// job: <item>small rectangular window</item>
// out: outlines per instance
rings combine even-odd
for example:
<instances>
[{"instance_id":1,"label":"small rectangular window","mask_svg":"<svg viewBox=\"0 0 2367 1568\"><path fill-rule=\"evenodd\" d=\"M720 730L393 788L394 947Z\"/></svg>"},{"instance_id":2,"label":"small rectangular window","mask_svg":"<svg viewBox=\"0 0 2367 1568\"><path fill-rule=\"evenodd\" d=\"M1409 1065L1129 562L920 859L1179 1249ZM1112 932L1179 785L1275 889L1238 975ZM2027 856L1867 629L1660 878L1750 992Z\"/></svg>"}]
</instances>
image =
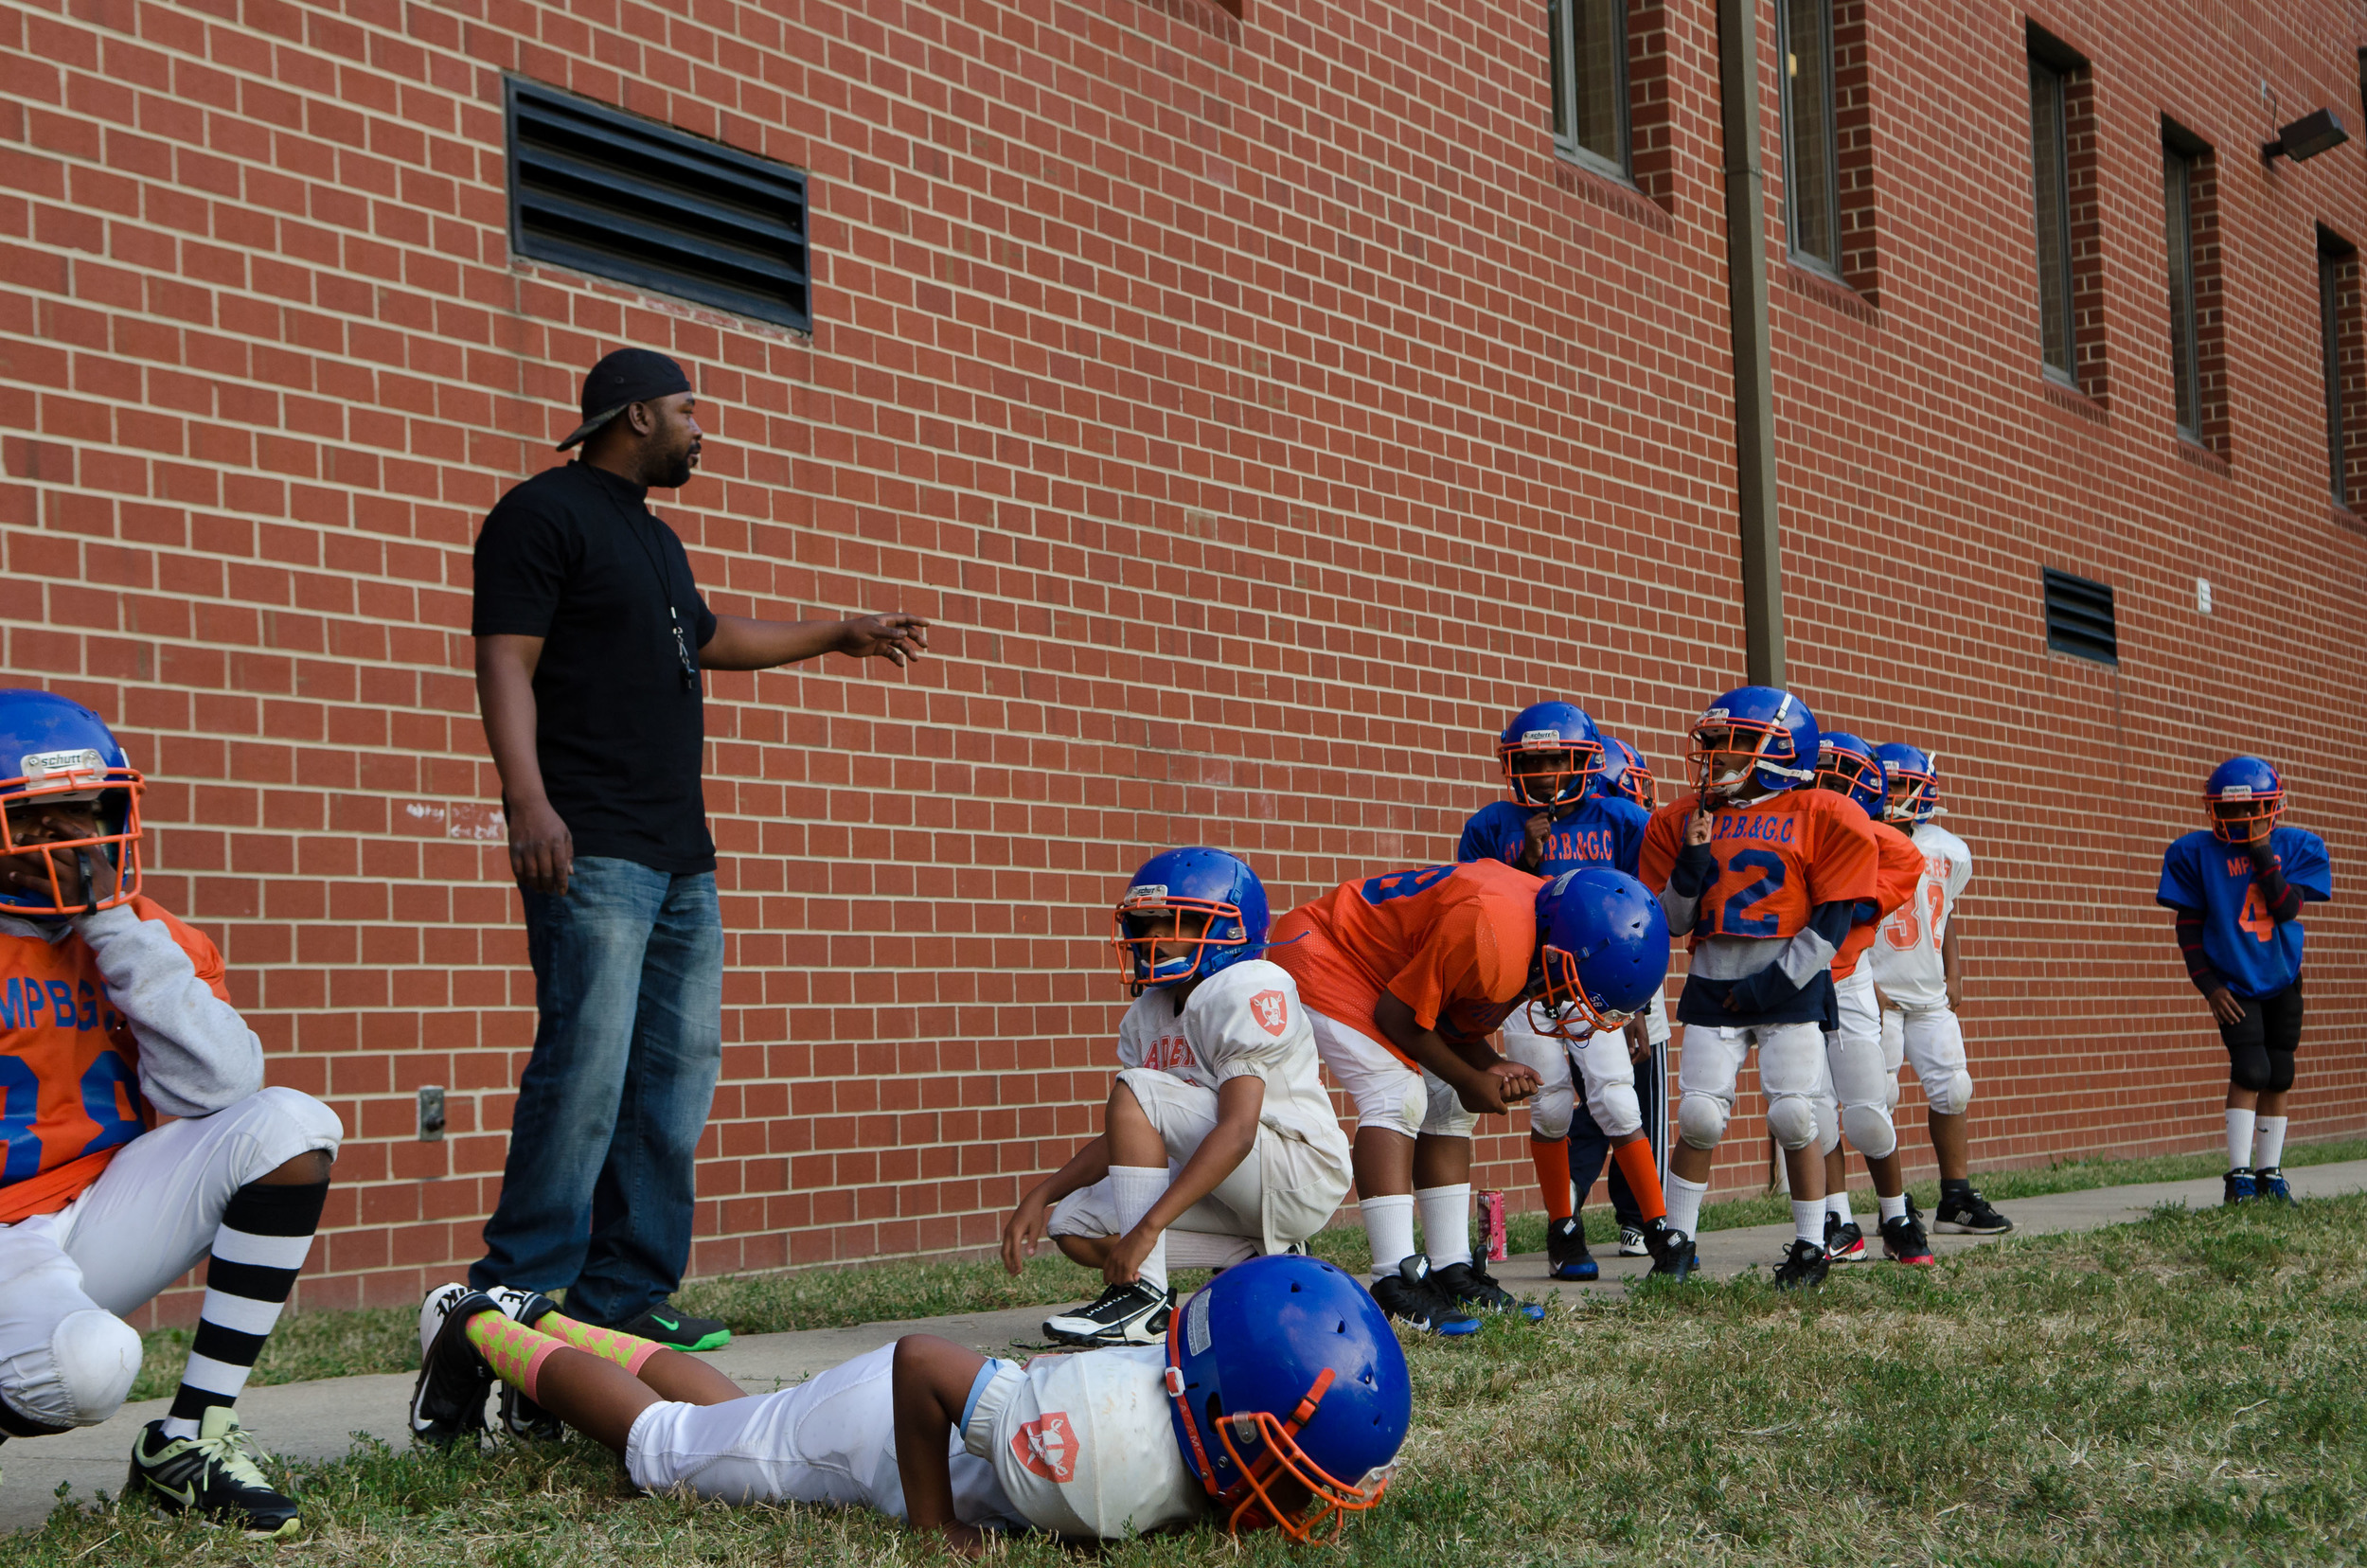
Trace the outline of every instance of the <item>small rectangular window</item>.
<instances>
[{"instance_id":1,"label":"small rectangular window","mask_svg":"<svg viewBox=\"0 0 2367 1568\"><path fill-rule=\"evenodd\" d=\"M1841 258L1839 169L1834 95L1833 0L1780 0L1778 10L1785 165L1785 205L1790 249L1795 257L1806 258L1839 276Z\"/></svg>"},{"instance_id":2,"label":"small rectangular window","mask_svg":"<svg viewBox=\"0 0 2367 1568\"><path fill-rule=\"evenodd\" d=\"M1628 70L1627 0L1548 0L1548 26L1555 110L1554 125L1557 151L1572 160L1625 181L1633 177Z\"/></svg>"},{"instance_id":3,"label":"small rectangular window","mask_svg":"<svg viewBox=\"0 0 2367 1568\"><path fill-rule=\"evenodd\" d=\"M2322 359L2331 498L2339 508L2351 505L2348 467L2349 428L2357 412L2346 405L2345 394L2347 332L2345 282L2354 272L2355 248L2322 227L2318 239L2319 313L2322 337Z\"/></svg>"},{"instance_id":4,"label":"small rectangular window","mask_svg":"<svg viewBox=\"0 0 2367 1568\"><path fill-rule=\"evenodd\" d=\"M2107 665L2118 666L2113 588L2052 568L2042 569L2048 649Z\"/></svg>"},{"instance_id":5,"label":"small rectangular window","mask_svg":"<svg viewBox=\"0 0 2367 1568\"><path fill-rule=\"evenodd\" d=\"M2042 365L2067 385L2074 383L2072 253L2065 71L2033 55L2029 66L2034 176L2034 194Z\"/></svg>"},{"instance_id":6,"label":"small rectangular window","mask_svg":"<svg viewBox=\"0 0 2367 1568\"><path fill-rule=\"evenodd\" d=\"M806 176L802 171L543 85L507 78L507 134L512 252L756 319L810 330Z\"/></svg>"},{"instance_id":7,"label":"small rectangular window","mask_svg":"<svg viewBox=\"0 0 2367 1568\"><path fill-rule=\"evenodd\" d=\"M2193 201L2197 157L2166 140L2163 148L2165 223L2169 295L2168 304L2176 425L2180 436L2200 441L2200 395L2198 372Z\"/></svg>"}]
</instances>

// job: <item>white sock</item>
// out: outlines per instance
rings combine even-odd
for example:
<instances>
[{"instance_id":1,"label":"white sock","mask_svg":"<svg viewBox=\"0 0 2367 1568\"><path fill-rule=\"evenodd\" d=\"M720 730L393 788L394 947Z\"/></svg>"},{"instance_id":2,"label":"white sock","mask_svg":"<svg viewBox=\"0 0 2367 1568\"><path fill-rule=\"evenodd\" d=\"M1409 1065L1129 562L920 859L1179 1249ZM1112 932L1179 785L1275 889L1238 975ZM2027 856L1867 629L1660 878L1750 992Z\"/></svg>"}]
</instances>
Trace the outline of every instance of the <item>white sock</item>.
<instances>
[{"instance_id":1,"label":"white sock","mask_svg":"<svg viewBox=\"0 0 2367 1568\"><path fill-rule=\"evenodd\" d=\"M1877 1194L1881 1222L1885 1223L1894 1219L1908 1215L1908 1195L1903 1191L1895 1197Z\"/></svg>"},{"instance_id":2,"label":"white sock","mask_svg":"<svg viewBox=\"0 0 2367 1568\"><path fill-rule=\"evenodd\" d=\"M2229 1106L2225 1111L2227 1142L2231 1170L2248 1170L2251 1168L2251 1153L2254 1137L2255 1111Z\"/></svg>"},{"instance_id":3,"label":"white sock","mask_svg":"<svg viewBox=\"0 0 2367 1568\"><path fill-rule=\"evenodd\" d=\"M1823 1200L1806 1200L1794 1198L1791 1202L1797 1238L1822 1247L1824 1243L1825 1206Z\"/></svg>"},{"instance_id":4,"label":"white sock","mask_svg":"<svg viewBox=\"0 0 2367 1568\"><path fill-rule=\"evenodd\" d=\"M1130 1234L1156 1203L1170 1184L1167 1167L1131 1167L1112 1165L1108 1170L1119 1236ZM1142 1263L1140 1273L1144 1282L1163 1292L1169 1287L1164 1233Z\"/></svg>"},{"instance_id":5,"label":"white sock","mask_svg":"<svg viewBox=\"0 0 2367 1568\"><path fill-rule=\"evenodd\" d=\"M1416 1189L1414 1196L1420 1212L1426 1247L1434 1268L1471 1261L1469 1216L1472 1188L1468 1182L1460 1185Z\"/></svg>"},{"instance_id":6,"label":"white sock","mask_svg":"<svg viewBox=\"0 0 2367 1568\"><path fill-rule=\"evenodd\" d=\"M1360 1211L1372 1251L1371 1275L1377 1279L1397 1274L1400 1261L1415 1253L1415 1199L1410 1193L1361 1197Z\"/></svg>"},{"instance_id":7,"label":"white sock","mask_svg":"<svg viewBox=\"0 0 2367 1568\"><path fill-rule=\"evenodd\" d=\"M1671 1171L1664 1192L1666 1208L1666 1221L1670 1228L1687 1237L1695 1236L1707 1185L1692 1182Z\"/></svg>"},{"instance_id":8,"label":"white sock","mask_svg":"<svg viewBox=\"0 0 2367 1568\"><path fill-rule=\"evenodd\" d=\"M2281 1159L2288 1120L2283 1116L2257 1116L2254 1148L2255 1168L2263 1170L2276 1170L2281 1168Z\"/></svg>"},{"instance_id":9,"label":"white sock","mask_svg":"<svg viewBox=\"0 0 2367 1568\"><path fill-rule=\"evenodd\" d=\"M1854 1215L1849 1195L1844 1189L1827 1194L1824 1202L1826 1213L1832 1216L1843 1226L1854 1223Z\"/></svg>"}]
</instances>

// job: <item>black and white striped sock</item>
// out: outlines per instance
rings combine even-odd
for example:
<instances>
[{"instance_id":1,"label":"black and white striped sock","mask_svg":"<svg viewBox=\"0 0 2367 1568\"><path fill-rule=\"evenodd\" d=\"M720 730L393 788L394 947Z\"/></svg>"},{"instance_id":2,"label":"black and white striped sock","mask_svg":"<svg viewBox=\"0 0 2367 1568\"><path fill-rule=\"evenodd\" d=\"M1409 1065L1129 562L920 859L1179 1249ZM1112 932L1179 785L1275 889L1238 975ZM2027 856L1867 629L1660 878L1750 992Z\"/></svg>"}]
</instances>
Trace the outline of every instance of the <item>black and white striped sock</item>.
<instances>
[{"instance_id":1,"label":"black and white striped sock","mask_svg":"<svg viewBox=\"0 0 2367 1568\"><path fill-rule=\"evenodd\" d=\"M213 1242L201 1317L184 1375L163 1429L168 1437L196 1437L207 1408L234 1404L282 1310L306 1259L322 1215L329 1185L269 1185L255 1183L240 1188L229 1202Z\"/></svg>"}]
</instances>

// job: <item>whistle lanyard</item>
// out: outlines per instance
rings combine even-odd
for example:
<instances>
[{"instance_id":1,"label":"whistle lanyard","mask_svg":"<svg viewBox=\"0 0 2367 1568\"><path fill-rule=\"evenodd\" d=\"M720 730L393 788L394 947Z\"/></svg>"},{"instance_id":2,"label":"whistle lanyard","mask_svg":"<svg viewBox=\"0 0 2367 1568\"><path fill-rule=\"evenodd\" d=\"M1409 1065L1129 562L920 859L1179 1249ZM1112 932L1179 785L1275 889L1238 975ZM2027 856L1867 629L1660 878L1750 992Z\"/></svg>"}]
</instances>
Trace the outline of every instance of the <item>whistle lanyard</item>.
<instances>
[{"instance_id":1,"label":"whistle lanyard","mask_svg":"<svg viewBox=\"0 0 2367 1568\"><path fill-rule=\"evenodd\" d=\"M682 688L686 693L698 692L700 685L700 666L686 639L671 592L670 579L663 564L661 552L644 535L640 518L612 495L611 499L650 563L667 608L671 633L680 671Z\"/></svg>"}]
</instances>

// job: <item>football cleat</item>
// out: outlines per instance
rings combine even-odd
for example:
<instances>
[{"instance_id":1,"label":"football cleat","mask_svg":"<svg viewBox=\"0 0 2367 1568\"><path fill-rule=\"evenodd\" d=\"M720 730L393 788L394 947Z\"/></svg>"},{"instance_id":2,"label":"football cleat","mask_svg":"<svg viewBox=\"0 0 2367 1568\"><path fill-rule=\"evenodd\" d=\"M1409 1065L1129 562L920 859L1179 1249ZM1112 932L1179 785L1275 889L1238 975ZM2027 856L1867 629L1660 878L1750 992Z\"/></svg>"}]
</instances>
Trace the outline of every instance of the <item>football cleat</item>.
<instances>
[{"instance_id":1,"label":"football cleat","mask_svg":"<svg viewBox=\"0 0 2367 1568\"><path fill-rule=\"evenodd\" d=\"M1454 1338L1478 1333L1481 1321L1465 1310L1433 1279L1427 1256L1418 1252L1400 1261L1397 1274L1380 1277L1370 1282L1370 1293L1386 1316L1417 1330Z\"/></svg>"},{"instance_id":2,"label":"football cleat","mask_svg":"<svg viewBox=\"0 0 2367 1568\"><path fill-rule=\"evenodd\" d=\"M1829 1211L1825 1218L1824 1244L1829 1261L1837 1262L1856 1262L1865 1259L1866 1250L1862 1227L1854 1221L1844 1223Z\"/></svg>"},{"instance_id":3,"label":"football cleat","mask_svg":"<svg viewBox=\"0 0 2367 1568\"><path fill-rule=\"evenodd\" d=\"M1647 1240L1657 1240L1658 1244L1652 1254L1655 1262L1646 1277L1683 1282L1694 1277L1700 1271L1697 1246L1693 1238L1666 1226L1663 1221L1657 1233L1646 1231Z\"/></svg>"},{"instance_id":4,"label":"football cleat","mask_svg":"<svg viewBox=\"0 0 2367 1568\"><path fill-rule=\"evenodd\" d=\"M196 1438L166 1436L161 1419L148 1422L136 1434L125 1485L124 1499L142 1498L162 1514L190 1514L208 1526L234 1528L258 1539L280 1539L295 1535L302 1525L295 1502L270 1487L256 1462L258 1452L230 1406L207 1407Z\"/></svg>"},{"instance_id":5,"label":"football cleat","mask_svg":"<svg viewBox=\"0 0 2367 1568\"><path fill-rule=\"evenodd\" d=\"M1795 1238L1773 1273L1772 1283L1777 1291L1790 1291L1823 1284L1829 1271L1829 1261L1822 1245L1813 1241Z\"/></svg>"},{"instance_id":6,"label":"football cleat","mask_svg":"<svg viewBox=\"0 0 2367 1568\"><path fill-rule=\"evenodd\" d=\"M1934 1264L1934 1257L1922 1224L1910 1213L1881 1221L1880 1233L1886 1257L1892 1262L1916 1266L1929 1266Z\"/></svg>"},{"instance_id":7,"label":"football cleat","mask_svg":"<svg viewBox=\"0 0 2367 1568\"><path fill-rule=\"evenodd\" d=\"M2278 1167L2265 1167L2253 1171L2253 1178L2257 1198L2262 1201L2290 1204L2294 1203L2288 1183Z\"/></svg>"},{"instance_id":8,"label":"football cleat","mask_svg":"<svg viewBox=\"0 0 2367 1568\"><path fill-rule=\"evenodd\" d=\"M450 1284L429 1292L418 1317L423 1356L410 1408L410 1432L415 1444L446 1449L466 1439L472 1442L486 1430L484 1408L494 1380L490 1368L466 1335L467 1321L478 1313L500 1310L490 1296L461 1284Z\"/></svg>"},{"instance_id":9,"label":"football cleat","mask_svg":"<svg viewBox=\"0 0 2367 1568\"><path fill-rule=\"evenodd\" d=\"M1942 1233L1987 1236L2002 1235L2014 1229L2013 1222L1995 1209L1977 1189L1968 1188L1957 1193L1943 1192L1932 1228Z\"/></svg>"},{"instance_id":10,"label":"football cleat","mask_svg":"<svg viewBox=\"0 0 2367 1568\"><path fill-rule=\"evenodd\" d=\"M1502 1288L1479 1262L1473 1261L1438 1266L1431 1274L1432 1284L1451 1301L1463 1307L1487 1311L1517 1311L1528 1321L1541 1321L1545 1310L1539 1303L1522 1302Z\"/></svg>"},{"instance_id":11,"label":"football cleat","mask_svg":"<svg viewBox=\"0 0 2367 1568\"><path fill-rule=\"evenodd\" d=\"M2231 1206L2251 1202L2258 1196L2258 1188L2252 1171L2242 1169L2230 1169L2223 1178L2223 1205Z\"/></svg>"},{"instance_id":12,"label":"football cleat","mask_svg":"<svg viewBox=\"0 0 2367 1568\"><path fill-rule=\"evenodd\" d=\"M1553 1221L1547 1232L1548 1278L1574 1281L1593 1281L1600 1277L1599 1266L1588 1249L1581 1225L1574 1217Z\"/></svg>"},{"instance_id":13,"label":"football cleat","mask_svg":"<svg viewBox=\"0 0 2367 1568\"><path fill-rule=\"evenodd\" d=\"M1644 1230L1637 1226L1621 1225L1620 1230L1618 1251L1619 1256L1628 1257L1651 1256L1651 1249L1647 1243Z\"/></svg>"},{"instance_id":14,"label":"football cleat","mask_svg":"<svg viewBox=\"0 0 2367 1568\"><path fill-rule=\"evenodd\" d=\"M1086 1348L1160 1344L1168 1325L1173 1304L1172 1290L1162 1291L1140 1279L1108 1286L1095 1301L1072 1312L1046 1319L1041 1327L1047 1339Z\"/></svg>"}]
</instances>

